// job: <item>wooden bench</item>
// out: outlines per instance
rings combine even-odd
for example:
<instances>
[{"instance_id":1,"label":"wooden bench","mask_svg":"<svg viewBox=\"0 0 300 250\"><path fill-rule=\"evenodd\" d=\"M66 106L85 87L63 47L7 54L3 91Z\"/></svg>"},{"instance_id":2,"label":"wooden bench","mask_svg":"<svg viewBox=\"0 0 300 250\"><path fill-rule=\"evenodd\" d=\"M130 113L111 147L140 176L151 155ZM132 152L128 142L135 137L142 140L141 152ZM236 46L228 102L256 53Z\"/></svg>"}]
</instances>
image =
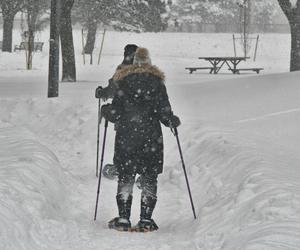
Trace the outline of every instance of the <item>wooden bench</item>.
<instances>
[{"instance_id":1,"label":"wooden bench","mask_svg":"<svg viewBox=\"0 0 300 250\"><path fill-rule=\"evenodd\" d=\"M20 45L15 45L14 50L14 51L21 50L28 50L28 42L21 42ZM34 42L34 46L33 51L41 51L42 53L44 43L42 42Z\"/></svg>"},{"instance_id":2,"label":"wooden bench","mask_svg":"<svg viewBox=\"0 0 300 250\"><path fill-rule=\"evenodd\" d=\"M240 74L240 71L253 71L257 73L258 75L262 69L263 70L265 69L263 68L238 68L236 69L228 69L231 70L234 74L238 73L236 74Z\"/></svg>"},{"instance_id":3,"label":"wooden bench","mask_svg":"<svg viewBox=\"0 0 300 250\"><path fill-rule=\"evenodd\" d=\"M211 71L209 73L211 74L213 72L214 68L212 67L186 67L185 69L190 71L190 73L191 75L194 71L199 70L205 69L209 69Z\"/></svg>"}]
</instances>

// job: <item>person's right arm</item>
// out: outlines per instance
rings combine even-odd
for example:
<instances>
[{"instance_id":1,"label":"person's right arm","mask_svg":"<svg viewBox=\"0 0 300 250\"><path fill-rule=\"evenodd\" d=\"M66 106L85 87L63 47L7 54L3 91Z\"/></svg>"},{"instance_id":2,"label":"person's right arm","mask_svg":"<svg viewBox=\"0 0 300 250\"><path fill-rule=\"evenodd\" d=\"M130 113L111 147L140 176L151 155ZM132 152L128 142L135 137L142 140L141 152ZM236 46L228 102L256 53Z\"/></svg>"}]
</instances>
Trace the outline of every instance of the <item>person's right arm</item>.
<instances>
[{"instance_id":1,"label":"person's right arm","mask_svg":"<svg viewBox=\"0 0 300 250\"><path fill-rule=\"evenodd\" d=\"M100 86L96 89L95 96L96 98L100 98L104 100L105 101L110 98L113 98L116 91L116 86L112 78L110 80L109 78L109 83L107 87L103 88Z\"/></svg>"}]
</instances>

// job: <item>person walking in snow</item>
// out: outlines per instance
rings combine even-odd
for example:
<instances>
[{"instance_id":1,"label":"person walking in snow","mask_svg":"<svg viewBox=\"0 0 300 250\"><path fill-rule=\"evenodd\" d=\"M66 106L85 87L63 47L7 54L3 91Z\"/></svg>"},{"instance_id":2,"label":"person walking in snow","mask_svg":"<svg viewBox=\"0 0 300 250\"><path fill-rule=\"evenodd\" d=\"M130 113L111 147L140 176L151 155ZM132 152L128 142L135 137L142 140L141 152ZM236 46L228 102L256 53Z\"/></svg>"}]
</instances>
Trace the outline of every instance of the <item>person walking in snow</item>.
<instances>
[{"instance_id":1,"label":"person walking in snow","mask_svg":"<svg viewBox=\"0 0 300 250\"><path fill-rule=\"evenodd\" d=\"M96 89L95 93L95 97L103 99L105 102L108 98L109 99L113 98L114 95L117 87L115 81L114 83L113 78L111 78L110 80L109 78L109 83L107 87L103 88L100 86ZM138 47L137 45L133 44L127 44L124 48L124 58L121 64L119 65L118 66L115 73L119 70L126 66L133 64L134 55L136 50Z\"/></svg>"},{"instance_id":2,"label":"person walking in snow","mask_svg":"<svg viewBox=\"0 0 300 250\"><path fill-rule=\"evenodd\" d=\"M104 118L115 124L116 135L115 140L114 163L118 170L118 185L116 198L119 213L119 217L112 219L108 224L109 228L121 231L135 231L144 232L157 230L158 227L152 218L157 199L157 180L158 176L163 170L163 137L160 123L163 123L166 127L174 128L180 125L180 121L178 117L173 114L164 83L165 77L163 72L158 68L151 64L149 53L146 48L138 48L135 53L133 65L128 65L117 71L112 80L117 83L117 88L111 104L103 105L101 110ZM132 227L130 222L131 208L135 178L138 173L141 177L141 199L140 220L136 226Z\"/></svg>"},{"instance_id":3,"label":"person walking in snow","mask_svg":"<svg viewBox=\"0 0 300 250\"><path fill-rule=\"evenodd\" d=\"M117 87L117 83L113 80L113 76L109 81L108 85L104 88L101 86L98 87L95 92L95 96L96 98L100 98L105 101L114 97ZM121 64L117 67L115 72L114 75L119 70L131 64L132 66L135 53L138 47L136 44L127 44L124 48L124 58ZM103 176L110 179L115 179L116 175L118 174L117 171L116 167L112 164L106 164L103 169Z\"/></svg>"}]
</instances>

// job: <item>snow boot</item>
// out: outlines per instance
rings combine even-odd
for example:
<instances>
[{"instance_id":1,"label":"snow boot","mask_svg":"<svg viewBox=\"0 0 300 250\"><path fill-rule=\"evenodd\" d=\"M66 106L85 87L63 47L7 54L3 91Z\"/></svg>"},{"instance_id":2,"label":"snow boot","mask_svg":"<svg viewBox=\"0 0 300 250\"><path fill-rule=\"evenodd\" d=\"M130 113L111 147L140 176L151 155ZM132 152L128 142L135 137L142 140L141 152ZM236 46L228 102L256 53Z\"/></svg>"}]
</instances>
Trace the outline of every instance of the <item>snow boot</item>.
<instances>
[{"instance_id":1,"label":"snow boot","mask_svg":"<svg viewBox=\"0 0 300 250\"><path fill-rule=\"evenodd\" d=\"M130 227L131 229L131 224L129 218L130 218L131 210L132 199L132 195L128 194L118 194L116 197L119 213L119 217L117 217L108 222L108 226L110 229L114 229L120 231L129 231Z\"/></svg>"},{"instance_id":2,"label":"snow boot","mask_svg":"<svg viewBox=\"0 0 300 250\"><path fill-rule=\"evenodd\" d=\"M155 207L157 199L155 197L149 196L142 196L141 199L141 209L140 220L137 225L132 228L131 227L131 231L138 232L149 232L158 230L159 228L152 218L151 220L153 211Z\"/></svg>"},{"instance_id":3,"label":"snow boot","mask_svg":"<svg viewBox=\"0 0 300 250\"><path fill-rule=\"evenodd\" d=\"M158 230L159 228L156 223L155 223L153 219L141 219L137 224L137 225L131 228L130 231L133 232L150 232Z\"/></svg>"},{"instance_id":4,"label":"snow boot","mask_svg":"<svg viewBox=\"0 0 300 250\"><path fill-rule=\"evenodd\" d=\"M130 220L126 218L117 217L115 218L110 221L109 221L108 225L109 229L114 229L118 231L129 231L131 228L131 224Z\"/></svg>"}]
</instances>

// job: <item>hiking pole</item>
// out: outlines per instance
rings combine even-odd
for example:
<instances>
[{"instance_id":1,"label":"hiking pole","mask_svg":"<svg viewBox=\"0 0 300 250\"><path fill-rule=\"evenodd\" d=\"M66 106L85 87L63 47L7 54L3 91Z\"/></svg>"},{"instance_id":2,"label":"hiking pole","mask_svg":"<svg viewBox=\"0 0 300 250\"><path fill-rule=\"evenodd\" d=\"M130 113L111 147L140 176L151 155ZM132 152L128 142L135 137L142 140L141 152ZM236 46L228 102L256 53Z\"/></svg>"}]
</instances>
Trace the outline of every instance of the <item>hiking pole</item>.
<instances>
[{"instance_id":1,"label":"hiking pole","mask_svg":"<svg viewBox=\"0 0 300 250\"><path fill-rule=\"evenodd\" d=\"M177 142L178 146L181 159L182 165L183 168L186 181L189 194L189 196L193 212L194 218L195 220L196 218L195 210L192 197L189 183L186 171L186 169L181 148L179 139L178 135L178 131L176 127L174 128L174 132L171 128L172 133L175 135Z\"/></svg>"},{"instance_id":2,"label":"hiking pole","mask_svg":"<svg viewBox=\"0 0 300 250\"><path fill-rule=\"evenodd\" d=\"M98 177L99 161L99 137L100 131L101 115L101 98L99 98L98 109L98 121L97 136L97 150L96 165L96 177Z\"/></svg>"},{"instance_id":3,"label":"hiking pole","mask_svg":"<svg viewBox=\"0 0 300 250\"><path fill-rule=\"evenodd\" d=\"M94 217L94 221L96 220L97 214L98 204L100 189L101 180L103 164L104 156L105 146L107 130L108 124L108 120L105 120L105 125L103 141L102 150L101 159L100 170L98 180L98 184L97 193L96 204Z\"/></svg>"}]
</instances>

